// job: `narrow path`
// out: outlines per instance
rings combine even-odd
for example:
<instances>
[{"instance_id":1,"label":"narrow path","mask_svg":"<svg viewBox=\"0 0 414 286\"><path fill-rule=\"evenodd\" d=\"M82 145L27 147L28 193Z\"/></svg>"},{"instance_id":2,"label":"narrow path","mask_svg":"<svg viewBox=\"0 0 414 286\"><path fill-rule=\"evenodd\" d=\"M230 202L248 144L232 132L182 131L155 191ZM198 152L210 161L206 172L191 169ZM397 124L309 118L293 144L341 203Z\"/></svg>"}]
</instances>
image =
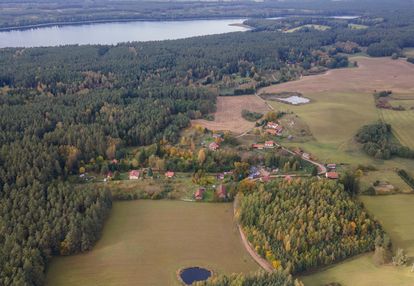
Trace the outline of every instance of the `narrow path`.
<instances>
[{"instance_id":1,"label":"narrow path","mask_svg":"<svg viewBox=\"0 0 414 286\"><path fill-rule=\"evenodd\" d=\"M270 263L259 255L256 252L247 239L239 223L236 221L237 226L239 231L242 242L246 250L259 266L267 272L273 272L274 270ZM236 213L238 202L238 197L236 197L233 204L234 216Z\"/></svg>"}]
</instances>

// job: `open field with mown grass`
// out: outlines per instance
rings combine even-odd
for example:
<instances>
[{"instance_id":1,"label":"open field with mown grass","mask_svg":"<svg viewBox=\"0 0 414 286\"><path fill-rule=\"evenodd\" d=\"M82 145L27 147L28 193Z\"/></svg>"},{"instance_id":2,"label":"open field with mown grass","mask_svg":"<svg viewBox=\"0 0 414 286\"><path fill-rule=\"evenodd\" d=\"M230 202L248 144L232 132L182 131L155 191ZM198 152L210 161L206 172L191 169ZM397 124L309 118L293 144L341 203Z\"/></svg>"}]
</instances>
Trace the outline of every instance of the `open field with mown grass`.
<instances>
[{"instance_id":1,"label":"open field with mown grass","mask_svg":"<svg viewBox=\"0 0 414 286\"><path fill-rule=\"evenodd\" d=\"M372 252L340 263L319 272L302 277L303 282L308 286L321 286L331 282L338 282L345 286L366 286L389 285L397 285L408 286L413 285L414 277L414 273L410 271L412 267L377 266L373 263ZM414 263L414 207L414 195L394 195L391 196L361 197L362 202L364 203L369 212L377 218L391 238L395 247L400 247L404 249L409 257L410 262Z\"/></svg>"},{"instance_id":2,"label":"open field with mown grass","mask_svg":"<svg viewBox=\"0 0 414 286\"><path fill-rule=\"evenodd\" d=\"M385 109L381 109L380 112L383 120L387 123L391 124L393 132L395 136L403 145L408 147L414 149L414 110L409 109L410 107L414 107L414 102L411 103L409 102L399 101L396 103L393 101L391 101L393 105L400 105L400 102L402 103L401 105L408 109L404 111L400 111ZM403 105L405 103L407 107Z\"/></svg>"},{"instance_id":3,"label":"open field with mown grass","mask_svg":"<svg viewBox=\"0 0 414 286\"><path fill-rule=\"evenodd\" d=\"M403 55L407 57L414 57L414 48L405 48L403 51Z\"/></svg>"},{"instance_id":4,"label":"open field with mown grass","mask_svg":"<svg viewBox=\"0 0 414 286\"><path fill-rule=\"evenodd\" d=\"M309 28L309 29L313 29L321 31L325 31L331 29L331 27L325 25L307 24L308 25L304 25L290 29L285 31L285 33L290 33L298 31L302 29Z\"/></svg>"},{"instance_id":5,"label":"open field with mown grass","mask_svg":"<svg viewBox=\"0 0 414 286\"><path fill-rule=\"evenodd\" d=\"M392 90L398 95L398 99L409 99L414 93L414 82L411 77L414 72L414 66L402 60L393 60L386 58L352 57L351 61L358 61L358 68L331 70L325 74L305 77L297 81L272 86L261 89L259 93L275 94L283 92L298 92L311 99L311 103L298 106L290 105L275 101L267 101L277 110L292 111L296 114L309 126L313 139L303 143L296 143L286 140L282 140L282 144L286 146L298 146L310 153L321 162L329 163L333 162L356 166L360 164L375 166L378 170L363 178L364 184L368 185L376 180L386 178L399 189L410 191L408 187L400 178L395 176L395 168L401 168L409 170L414 168L414 161L395 158L387 161L374 159L368 156L361 150L361 146L355 142L354 135L363 125L375 122L382 118L382 111L376 108L373 96L374 90ZM403 135L398 136L404 145L414 146L414 129L408 125L414 126L414 117L404 112L414 114L413 110L407 110L397 116L388 119L395 130ZM398 112L391 109L390 113Z\"/></svg>"},{"instance_id":6,"label":"open field with mown grass","mask_svg":"<svg viewBox=\"0 0 414 286\"><path fill-rule=\"evenodd\" d=\"M228 131L236 133L242 133L249 130L255 126L255 122L250 122L244 119L241 114L242 110L246 109L253 112L266 113L269 109L265 102L255 95L244 95L242 96L219 96L217 99L217 110L214 115L215 117L214 121L209 121L200 119L192 121L192 125L200 125L211 130Z\"/></svg>"},{"instance_id":7,"label":"open field with mown grass","mask_svg":"<svg viewBox=\"0 0 414 286\"><path fill-rule=\"evenodd\" d=\"M48 271L46 286L81 286L98 285L102 286L159 285L180 285L176 277L176 271L182 267L195 266L204 266L218 273L230 274L234 272L245 272L256 271L258 267L243 247L239 234L234 221L232 204L191 203L176 201L133 201L129 202L116 202L103 231L102 237L92 251L84 254L65 257L53 258Z\"/></svg>"}]
</instances>

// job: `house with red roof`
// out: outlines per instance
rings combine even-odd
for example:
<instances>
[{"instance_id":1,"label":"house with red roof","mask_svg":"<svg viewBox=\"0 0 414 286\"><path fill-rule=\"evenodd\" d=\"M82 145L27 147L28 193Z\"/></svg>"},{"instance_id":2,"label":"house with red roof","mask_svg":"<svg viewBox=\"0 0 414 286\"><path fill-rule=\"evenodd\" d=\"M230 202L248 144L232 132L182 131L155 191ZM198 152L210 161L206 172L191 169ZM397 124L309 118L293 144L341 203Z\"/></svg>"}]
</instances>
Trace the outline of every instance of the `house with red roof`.
<instances>
[{"instance_id":1,"label":"house with red roof","mask_svg":"<svg viewBox=\"0 0 414 286\"><path fill-rule=\"evenodd\" d=\"M265 148L274 148L275 146L275 142L273 141L266 141L264 145Z\"/></svg>"},{"instance_id":2,"label":"house with red roof","mask_svg":"<svg viewBox=\"0 0 414 286\"><path fill-rule=\"evenodd\" d=\"M338 179L339 179L339 174L336 172L327 172L326 174L326 178L335 180Z\"/></svg>"},{"instance_id":3,"label":"house with red roof","mask_svg":"<svg viewBox=\"0 0 414 286\"><path fill-rule=\"evenodd\" d=\"M266 126L268 128L275 129L280 125L274 122L268 122Z\"/></svg>"},{"instance_id":4,"label":"house with red roof","mask_svg":"<svg viewBox=\"0 0 414 286\"><path fill-rule=\"evenodd\" d=\"M216 191L216 194L219 199L226 199L227 197L227 193L225 185L221 184L221 186L220 184Z\"/></svg>"},{"instance_id":5,"label":"house with red roof","mask_svg":"<svg viewBox=\"0 0 414 286\"><path fill-rule=\"evenodd\" d=\"M261 150L264 149L264 144L252 144L252 148L255 149Z\"/></svg>"},{"instance_id":6,"label":"house with red roof","mask_svg":"<svg viewBox=\"0 0 414 286\"><path fill-rule=\"evenodd\" d=\"M268 134L276 136L278 134L277 130L273 129L267 129L264 131Z\"/></svg>"},{"instance_id":7,"label":"house with red roof","mask_svg":"<svg viewBox=\"0 0 414 286\"><path fill-rule=\"evenodd\" d=\"M209 148L210 150L215 151L219 149L220 147L220 145L218 143L214 142L213 142L209 144Z\"/></svg>"},{"instance_id":8,"label":"house with red roof","mask_svg":"<svg viewBox=\"0 0 414 286\"><path fill-rule=\"evenodd\" d=\"M168 171L165 173L165 177L169 178L173 178L175 175L176 174L172 171Z\"/></svg>"},{"instance_id":9,"label":"house with red roof","mask_svg":"<svg viewBox=\"0 0 414 286\"><path fill-rule=\"evenodd\" d=\"M137 170L131 170L129 173L129 179L132 180L138 180L140 175L140 172Z\"/></svg>"},{"instance_id":10,"label":"house with red roof","mask_svg":"<svg viewBox=\"0 0 414 286\"><path fill-rule=\"evenodd\" d=\"M205 188L200 188L195 192L194 196L195 200L199 201L203 200L203 196L205 191Z\"/></svg>"}]
</instances>

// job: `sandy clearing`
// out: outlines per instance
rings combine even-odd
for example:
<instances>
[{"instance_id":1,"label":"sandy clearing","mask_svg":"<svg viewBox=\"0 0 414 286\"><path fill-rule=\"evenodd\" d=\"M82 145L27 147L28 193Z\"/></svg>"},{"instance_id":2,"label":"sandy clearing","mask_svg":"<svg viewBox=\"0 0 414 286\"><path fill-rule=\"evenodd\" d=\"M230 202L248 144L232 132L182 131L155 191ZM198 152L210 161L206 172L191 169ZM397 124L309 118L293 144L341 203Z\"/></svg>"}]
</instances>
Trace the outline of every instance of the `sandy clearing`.
<instances>
[{"instance_id":1,"label":"sandy clearing","mask_svg":"<svg viewBox=\"0 0 414 286\"><path fill-rule=\"evenodd\" d=\"M193 120L192 125L200 125L211 130L230 131L236 133L242 133L247 131L254 127L255 123L247 121L241 117L241 111L244 109L257 112L264 113L270 110L266 103L260 98L254 95L249 95L245 96L222 96L217 98L217 110L214 121L200 120Z\"/></svg>"},{"instance_id":2,"label":"sandy clearing","mask_svg":"<svg viewBox=\"0 0 414 286\"><path fill-rule=\"evenodd\" d=\"M378 58L354 57L349 60L358 62L358 68L348 69L343 69L331 70L324 74L304 77L299 80L271 86L261 89L259 93L272 93L286 91L295 92L299 92L303 94L322 93L330 92L371 93L375 90L392 90L396 93L414 93L414 65L409 63L404 60L393 60L389 58Z\"/></svg>"}]
</instances>

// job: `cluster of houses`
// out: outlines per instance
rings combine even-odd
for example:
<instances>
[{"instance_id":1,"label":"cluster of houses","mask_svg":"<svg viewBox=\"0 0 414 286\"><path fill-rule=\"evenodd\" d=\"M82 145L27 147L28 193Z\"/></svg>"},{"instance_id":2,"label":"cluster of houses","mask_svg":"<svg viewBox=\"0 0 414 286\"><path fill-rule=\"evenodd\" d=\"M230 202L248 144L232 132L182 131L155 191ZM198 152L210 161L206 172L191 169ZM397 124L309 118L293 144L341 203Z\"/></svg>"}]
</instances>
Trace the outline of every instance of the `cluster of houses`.
<instances>
[{"instance_id":1,"label":"cluster of houses","mask_svg":"<svg viewBox=\"0 0 414 286\"><path fill-rule=\"evenodd\" d=\"M266 126L265 132L271 135L277 136L281 136L283 131L283 126L280 125L280 124L273 122L268 122Z\"/></svg>"},{"instance_id":2,"label":"cluster of houses","mask_svg":"<svg viewBox=\"0 0 414 286\"><path fill-rule=\"evenodd\" d=\"M226 188L224 184L220 184L216 189L215 193L218 199L219 199L223 200L227 198L227 193ZM204 197L206 190L204 187L201 187L195 192L194 197L196 201L202 201Z\"/></svg>"},{"instance_id":3,"label":"cluster of houses","mask_svg":"<svg viewBox=\"0 0 414 286\"><path fill-rule=\"evenodd\" d=\"M255 149L261 150L266 149L270 149L280 146L277 143L271 140L268 140L267 142L266 140L264 144L260 143L252 144L252 148Z\"/></svg>"},{"instance_id":4,"label":"cluster of houses","mask_svg":"<svg viewBox=\"0 0 414 286\"><path fill-rule=\"evenodd\" d=\"M129 180L137 180L142 177L143 173L142 171L136 170L131 170L129 173ZM171 171L168 171L164 174L166 178L173 178L175 176L175 172Z\"/></svg>"}]
</instances>

